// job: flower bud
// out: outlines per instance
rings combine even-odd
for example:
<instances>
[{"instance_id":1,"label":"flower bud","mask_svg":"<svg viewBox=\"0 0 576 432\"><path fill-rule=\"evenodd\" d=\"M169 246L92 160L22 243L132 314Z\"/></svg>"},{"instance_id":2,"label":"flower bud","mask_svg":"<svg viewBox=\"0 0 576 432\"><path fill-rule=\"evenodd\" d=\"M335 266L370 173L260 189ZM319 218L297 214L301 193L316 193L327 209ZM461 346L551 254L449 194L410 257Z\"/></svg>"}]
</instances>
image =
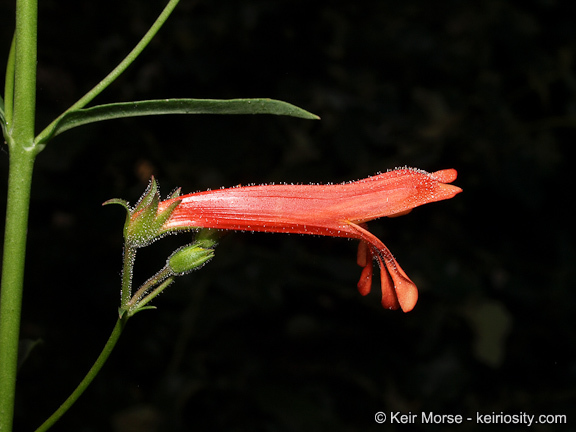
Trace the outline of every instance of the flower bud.
<instances>
[{"instance_id":1,"label":"flower bud","mask_svg":"<svg viewBox=\"0 0 576 432\"><path fill-rule=\"evenodd\" d=\"M193 243L177 250L167 259L167 266L175 276L182 275L187 273L200 267L210 260L214 255L214 250L202 247L197 243Z\"/></svg>"}]
</instances>

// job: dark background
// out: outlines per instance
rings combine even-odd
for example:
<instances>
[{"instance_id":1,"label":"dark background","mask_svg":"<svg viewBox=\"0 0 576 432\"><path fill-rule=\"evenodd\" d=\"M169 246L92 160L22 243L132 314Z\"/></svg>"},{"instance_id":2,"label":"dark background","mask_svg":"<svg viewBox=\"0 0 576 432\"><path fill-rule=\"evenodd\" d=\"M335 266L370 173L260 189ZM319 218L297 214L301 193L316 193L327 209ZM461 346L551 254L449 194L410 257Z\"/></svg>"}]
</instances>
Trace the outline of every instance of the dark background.
<instances>
[{"instance_id":1,"label":"dark background","mask_svg":"<svg viewBox=\"0 0 576 432\"><path fill-rule=\"evenodd\" d=\"M56 138L37 159L31 210L22 338L42 341L19 372L16 426L18 431L33 430L64 400L97 356L115 322L119 297L123 216L121 207L100 207L103 201L116 197L136 202L152 173L159 179L163 196L179 185L186 192L250 183L347 181L405 164L430 171L456 167L463 193L451 200L418 208L408 216L372 222L372 230L386 243L421 291L417 307L408 314L381 309L378 286L364 299L354 289L361 270L355 264L356 242L333 238L236 233L224 237L211 264L181 279L154 303L159 308L133 317L105 369L54 431L241 431L526 430L526 426L475 425L476 414L568 414L568 425L534 425L533 431L574 430L576 395L576 275L573 215L576 108L576 12L570 1L539 0L436 1L358 1L184 0L142 57L94 103L176 97L218 98L269 97L288 101L322 116L321 121L265 116L178 116L117 120L73 130ZM104 77L136 43L165 4L160 1L41 1L40 9L38 79L38 131ZM458 414L475 419L458 426L378 425L373 421L375 412ZM162 266L170 251L189 241L189 234L169 237L140 252L134 281L141 282ZM0 53L7 55L13 24L13 3L3 0L0 12ZM7 153L2 151L2 194L5 190Z\"/></svg>"}]
</instances>

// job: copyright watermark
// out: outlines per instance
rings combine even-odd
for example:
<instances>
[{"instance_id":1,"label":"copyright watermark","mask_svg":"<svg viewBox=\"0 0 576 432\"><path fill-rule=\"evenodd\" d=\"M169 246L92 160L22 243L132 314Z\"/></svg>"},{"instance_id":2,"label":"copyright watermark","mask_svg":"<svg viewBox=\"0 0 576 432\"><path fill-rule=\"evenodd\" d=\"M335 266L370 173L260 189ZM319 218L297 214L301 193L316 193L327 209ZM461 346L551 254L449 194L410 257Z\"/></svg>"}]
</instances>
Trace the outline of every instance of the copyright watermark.
<instances>
[{"instance_id":1,"label":"copyright watermark","mask_svg":"<svg viewBox=\"0 0 576 432\"><path fill-rule=\"evenodd\" d=\"M380 411L375 414L375 421L380 424L385 423L387 419L387 417L385 413Z\"/></svg>"},{"instance_id":2,"label":"copyright watermark","mask_svg":"<svg viewBox=\"0 0 576 432\"><path fill-rule=\"evenodd\" d=\"M452 424L472 423L481 424L510 424L531 426L535 424L567 424L567 415L561 414L546 414L536 415L523 412L508 414L502 412L482 413L478 412L471 416L465 416L458 414L440 414L432 412L411 413L413 412L404 413L397 411L383 412L385 411L377 411L374 417L375 422L379 424L441 424L445 425Z\"/></svg>"}]
</instances>

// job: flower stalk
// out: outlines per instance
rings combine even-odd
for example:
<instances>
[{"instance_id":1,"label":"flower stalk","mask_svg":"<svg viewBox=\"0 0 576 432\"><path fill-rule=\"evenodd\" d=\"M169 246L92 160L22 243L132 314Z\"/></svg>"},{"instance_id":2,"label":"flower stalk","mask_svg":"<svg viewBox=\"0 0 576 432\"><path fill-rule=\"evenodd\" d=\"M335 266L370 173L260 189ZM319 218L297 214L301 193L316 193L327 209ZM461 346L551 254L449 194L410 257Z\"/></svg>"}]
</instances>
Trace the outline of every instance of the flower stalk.
<instances>
[{"instance_id":1,"label":"flower stalk","mask_svg":"<svg viewBox=\"0 0 576 432\"><path fill-rule=\"evenodd\" d=\"M86 375L76 388L71 394L61 405L41 426L36 429L36 432L45 432L57 422L71 407L79 398L88 387L103 367L118 341L124 329L129 316L123 316L118 319L108 340L95 362Z\"/></svg>"},{"instance_id":2,"label":"flower stalk","mask_svg":"<svg viewBox=\"0 0 576 432\"><path fill-rule=\"evenodd\" d=\"M127 311L129 317L144 309L144 306L147 304L173 282L174 277L186 274L201 267L214 257L214 248L216 244L214 240L209 239L198 239L194 242L178 249L167 259L166 264L162 269L144 283L129 300L123 301L120 310L120 317ZM125 263L125 268L131 273L132 267L130 263ZM122 283L131 283L126 280ZM124 298L124 288L123 291L123 300Z\"/></svg>"}]
</instances>

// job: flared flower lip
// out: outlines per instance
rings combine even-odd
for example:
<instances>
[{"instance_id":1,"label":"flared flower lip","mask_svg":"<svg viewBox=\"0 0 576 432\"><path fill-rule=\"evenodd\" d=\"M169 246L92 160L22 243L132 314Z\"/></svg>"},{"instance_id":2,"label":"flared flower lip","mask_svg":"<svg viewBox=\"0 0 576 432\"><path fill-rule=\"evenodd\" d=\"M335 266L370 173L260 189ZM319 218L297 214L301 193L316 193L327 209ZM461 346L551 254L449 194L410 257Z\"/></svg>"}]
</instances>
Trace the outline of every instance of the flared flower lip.
<instances>
[{"instance_id":1,"label":"flared flower lip","mask_svg":"<svg viewBox=\"0 0 576 432\"><path fill-rule=\"evenodd\" d=\"M384 244L367 230L365 223L378 218L405 214L414 208L429 203L449 199L462 191L459 187L449 184L457 178L457 172L453 168L430 173L414 168L401 168L349 183L316 185L271 184L237 187L205 191L181 196L160 202L158 212L162 211L176 200L181 201L162 227L162 231L201 228L282 233L293 233L353 238L361 241L358 262L364 269L358 287L362 295L370 291L372 261L376 260L381 268L382 302L385 307L393 309L400 307L405 311L411 310L417 302L417 291L414 284L400 267Z\"/></svg>"}]
</instances>

